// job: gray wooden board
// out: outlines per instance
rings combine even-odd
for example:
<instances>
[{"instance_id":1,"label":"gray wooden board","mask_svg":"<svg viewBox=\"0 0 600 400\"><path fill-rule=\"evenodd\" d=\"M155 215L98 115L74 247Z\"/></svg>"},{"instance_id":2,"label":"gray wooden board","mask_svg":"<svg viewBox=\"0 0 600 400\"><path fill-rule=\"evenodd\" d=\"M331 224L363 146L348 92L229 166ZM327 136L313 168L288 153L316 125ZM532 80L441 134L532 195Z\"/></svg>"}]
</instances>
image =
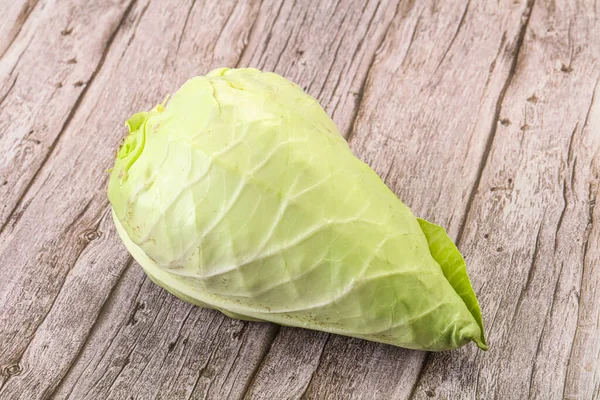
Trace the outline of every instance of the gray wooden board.
<instances>
[{"instance_id":1,"label":"gray wooden board","mask_svg":"<svg viewBox=\"0 0 600 400\"><path fill-rule=\"evenodd\" d=\"M197 1L118 0L101 2L0 0L0 347L0 399L195 398L538 398L599 399L600 387L600 208L594 208L600 184L600 25L593 1L422 1ZM120 243L111 221L105 193L107 173L124 130L123 122L132 112L152 107L189 78L219 66L250 66L275 71L299 83L320 101L349 140L354 153L371 165L416 214L444 225L464 253L475 290L481 302L490 348L487 354L470 345L456 351L427 354L319 332L237 321L180 301L150 282Z\"/></svg>"}]
</instances>

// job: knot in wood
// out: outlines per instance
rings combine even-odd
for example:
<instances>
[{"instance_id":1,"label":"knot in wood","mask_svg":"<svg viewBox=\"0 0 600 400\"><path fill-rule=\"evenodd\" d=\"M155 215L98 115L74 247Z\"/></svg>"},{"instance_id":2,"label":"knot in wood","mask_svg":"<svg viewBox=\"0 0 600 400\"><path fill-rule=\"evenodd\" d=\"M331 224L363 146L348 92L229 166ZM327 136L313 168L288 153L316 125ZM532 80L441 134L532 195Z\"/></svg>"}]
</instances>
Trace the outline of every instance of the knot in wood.
<instances>
[{"instance_id":1,"label":"knot in wood","mask_svg":"<svg viewBox=\"0 0 600 400\"><path fill-rule=\"evenodd\" d=\"M14 365L7 366L5 369L5 374L10 377L11 376L19 375L22 371L22 369L20 365L18 364L12 364Z\"/></svg>"},{"instance_id":2,"label":"knot in wood","mask_svg":"<svg viewBox=\"0 0 600 400\"><path fill-rule=\"evenodd\" d=\"M103 234L99 231L94 229L90 229L86 231L85 231L83 236L86 240L91 242L92 241L99 239L102 235Z\"/></svg>"}]
</instances>

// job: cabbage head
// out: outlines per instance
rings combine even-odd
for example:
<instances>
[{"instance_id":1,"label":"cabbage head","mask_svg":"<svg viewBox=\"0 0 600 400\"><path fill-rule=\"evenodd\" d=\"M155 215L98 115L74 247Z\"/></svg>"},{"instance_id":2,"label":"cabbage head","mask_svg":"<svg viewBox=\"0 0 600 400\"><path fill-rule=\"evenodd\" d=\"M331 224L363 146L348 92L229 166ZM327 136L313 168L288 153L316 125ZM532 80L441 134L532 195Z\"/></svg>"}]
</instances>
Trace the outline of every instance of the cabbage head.
<instances>
[{"instance_id":1,"label":"cabbage head","mask_svg":"<svg viewBox=\"0 0 600 400\"><path fill-rule=\"evenodd\" d=\"M108 193L116 228L126 247L153 281L181 299L203 307L218 310L233 318L320 330L409 348L436 351L456 348L472 341L487 350L480 309L467 275L464 260L443 228L416 217L367 165L355 157L336 126L316 100L297 85L276 74L252 69L220 69L187 81L168 101L147 112L135 113L127 122L129 133L119 149L110 178Z\"/></svg>"}]
</instances>

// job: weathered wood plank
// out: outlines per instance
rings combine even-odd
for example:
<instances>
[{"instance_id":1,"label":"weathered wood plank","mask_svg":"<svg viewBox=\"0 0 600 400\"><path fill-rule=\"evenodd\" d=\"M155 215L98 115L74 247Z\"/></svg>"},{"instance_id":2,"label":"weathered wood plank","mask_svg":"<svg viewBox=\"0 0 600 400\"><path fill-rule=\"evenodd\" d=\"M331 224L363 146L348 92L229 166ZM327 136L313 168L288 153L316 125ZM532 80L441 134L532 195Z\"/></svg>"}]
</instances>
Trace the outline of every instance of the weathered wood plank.
<instances>
[{"instance_id":1,"label":"weathered wood plank","mask_svg":"<svg viewBox=\"0 0 600 400\"><path fill-rule=\"evenodd\" d=\"M490 137L497 122L498 107L512 73L531 4L491 4L487 2L439 2L402 4L378 52L369 75L362 102L351 138L351 146L358 156L368 162L417 214L446 226L453 237L459 236L474 187L480 176L482 163L488 151ZM413 390L426 354L337 336L318 335L319 345L309 347L313 358L322 358L316 369L299 374L283 364L291 364L300 370L300 362L296 363L293 354L303 341L314 340L311 335L301 332L296 335L286 335L287 340L276 340L259 371L250 392L257 398L272 398L283 390L274 386L285 380L280 374L295 379L285 397L295 397L299 387L304 388L306 398L326 398L338 395L342 398L360 398L367 392L375 398L409 398ZM469 273L486 265L469 263Z\"/></svg>"},{"instance_id":2,"label":"weathered wood plank","mask_svg":"<svg viewBox=\"0 0 600 400\"><path fill-rule=\"evenodd\" d=\"M30 188L30 184L55 146L58 139L70 122L74 111L86 92L88 86L101 66L114 34L126 11L130 1L84 3L76 1L62 1L51 4L40 2L30 14L29 10L38 2L29 1L23 4L13 29L10 23L0 25L14 32L6 51L0 59L0 148L4 150L0 154L0 232L11 227L19 220L17 210L20 201ZM8 15L12 16L11 10L19 3L8 6ZM5 16L3 6L0 18ZM0 50L4 43L0 41Z\"/></svg>"},{"instance_id":3,"label":"weathered wood plank","mask_svg":"<svg viewBox=\"0 0 600 400\"><path fill-rule=\"evenodd\" d=\"M51 393L55 397L121 398L133 390L146 396L170 397L241 397L278 329L271 324L249 324L228 319L217 313L188 306L149 282L135 265L127 270L127 255L106 218L97 226L106 209L105 190L107 170L122 132L116 129L134 110L150 106L189 77L219 66L236 64L248 39L252 44L244 54L252 65L253 46L263 46L273 25L255 23L256 17L278 24L272 43L278 47L261 51L269 61L283 52L285 58L277 68L285 68L305 56L307 78L298 78L299 83L308 86L313 78L320 79L311 89L323 98L335 98L332 78L317 77L321 68L320 57L327 57L332 71L343 73L351 82L361 82L384 30L375 25L392 18L385 12L394 7L392 3L367 3L363 10L341 2L336 6L357 26L345 27L334 3L321 9L310 4L297 4L293 11L306 16L306 28L285 29L299 22L280 11L284 4L248 2L205 3L190 1L184 6L179 3L139 1L133 5L81 101L45 164L41 168L17 209L15 221L1 234L0 265L24 265L18 272L0 269L0 275L10 283L0 288L3 300L1 326L5 328L0 363L12 372L6 375L0 398L10 398L19 394L29 398L43 397ZM288 44L294 44L292 36L305 29L321 39L299 54L293 46L281 46L279 41L286 35ZM79 239L90 226L93 232L100 231L107 242ZM98 271L111 270L110 276L83 274L89 262ZM85 289L97 279L103 280L94 296L84 296ZM346 37L327 34L333 23L343 33L348 30ZM75 322L81 325L69 334L69 344L59 332L66 332ZM335 45L352 50L329 58ZM44 226L43 230L32 236L31 226ZM346 103L342 108L349 110L346 119L351 120L353 109ZM74 153L76 169L60 168L73 163ZM66 315L76 305L80 308L76 314ZM103 132L99 134L82 136L80 132ZM24 333L15 336L17 327Z\"/></svg>"},{"instance_id":4,"label":"weathered wood plank","mask_svg":"<svg viewBox=\"0 0 600 400\"><path fill-rule=\"evenodd\" d=\"M599 396L600 343L599 310L600 270L596 268L600 253L597 245L599 214L594 208L600 181L599 87L600 71L600 55L593 43L600 41L600 31L593 3L558 1L534 5L515 73L501 106L500 117L493 143L467 223L462 247L473 265L486 266L473 269L473 281L481 296L491 349L485 355L469 349L454 354L436 355L430 358L416 392L418 398L427 398L426 391L432 391L442 398L453 395L459 391L464 398L543 398L591 399Z\"/></svg>"}]
</instances>

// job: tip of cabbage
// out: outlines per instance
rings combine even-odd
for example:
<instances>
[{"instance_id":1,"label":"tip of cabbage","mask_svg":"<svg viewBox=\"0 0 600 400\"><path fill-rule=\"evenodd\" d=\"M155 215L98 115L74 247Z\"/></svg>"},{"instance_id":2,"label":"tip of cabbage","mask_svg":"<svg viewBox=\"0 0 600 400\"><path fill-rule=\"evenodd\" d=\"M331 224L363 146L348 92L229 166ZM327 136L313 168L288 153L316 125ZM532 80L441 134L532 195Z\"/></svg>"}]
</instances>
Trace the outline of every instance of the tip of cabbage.
<instances>
[{"instance_id":1,"label":"tip of cabbage","mask_svg":"<svg viewBox=\"0 0 600 400\"><path fill-rule=\"evenodd\" d=\"M479 326L480 332L470 335L469 339L473 340L480 349L487 350L488 346L485 338L481 310L467 274L465 261L457 247L447 234L446 230L442 227L420 218L417 219L428 241L431 254L441 267L445 277L463 301Z\"/></svg>"}]
</instances>

